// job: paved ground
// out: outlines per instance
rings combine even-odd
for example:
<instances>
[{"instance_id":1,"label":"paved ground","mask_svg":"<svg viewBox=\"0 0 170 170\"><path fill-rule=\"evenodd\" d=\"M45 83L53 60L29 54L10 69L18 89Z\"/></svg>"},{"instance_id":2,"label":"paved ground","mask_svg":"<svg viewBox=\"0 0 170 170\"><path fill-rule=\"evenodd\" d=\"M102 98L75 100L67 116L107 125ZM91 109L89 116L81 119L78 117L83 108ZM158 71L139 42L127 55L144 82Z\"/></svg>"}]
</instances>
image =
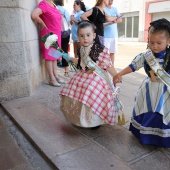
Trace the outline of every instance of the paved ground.
<instances>
[{"instance_id":1,"label":"paved ground","mask_svg":"<svg viewBox=\"0 0 170 170\"><path fill-rule=\"evenodd\" d=\"M5 152L9 150L13 153L13 151L9 146L6 138L3 138L4 140L0 140L0 166L2 170L11 169L18 169L19 166L27 165L28 169L44 169L42 170L54 169L69 170L139 170L156 170L160 169L165 170L170 170L170 149L159 148L152 146L146 146L140 145L136 138L128 131L129 123L133 106L135 93L140 85L145 76L144 71L140 69L140 71L125 76L121 85L121 90L120 98L123 104L127 122L125 126L103 126L99 129L93 130L78 128L71 125L66 121L60 110L60 99L58 94L62 87L57 88L49 86L46 81L36 90L32 96L1 103L2 106L13 120L26 136L26 140L31 142L29 145L33 154L29 156L25 153L29 150L26 146L22 148L20 143L16 141L15 133L10 133L9 123L5 125L5 114L0 114L1 121L0 119L0 134L3 126L3 131L8 135L15 144L20 155L14 156L10 154L4 158L2 154L1 149ZM119 43L119 54L117 54L115 64L117 70L119 71L130 63L130 62L139 52L144 51L146 47L146 43ZM15 158L19 158L19 165L7 163L8 162L17 162ZM63 70L61 67L59 71L60 76L63 77ZM34 161L29 157L35 154ZM70 79L64 77L67 82ZM49 165L49 162L55 166L55 167ZM3 147L2 141L6 144ZM74 75L73 71L70 75ZM22 167L19 169L27 169Z\"/></svg>"}]
</instances>

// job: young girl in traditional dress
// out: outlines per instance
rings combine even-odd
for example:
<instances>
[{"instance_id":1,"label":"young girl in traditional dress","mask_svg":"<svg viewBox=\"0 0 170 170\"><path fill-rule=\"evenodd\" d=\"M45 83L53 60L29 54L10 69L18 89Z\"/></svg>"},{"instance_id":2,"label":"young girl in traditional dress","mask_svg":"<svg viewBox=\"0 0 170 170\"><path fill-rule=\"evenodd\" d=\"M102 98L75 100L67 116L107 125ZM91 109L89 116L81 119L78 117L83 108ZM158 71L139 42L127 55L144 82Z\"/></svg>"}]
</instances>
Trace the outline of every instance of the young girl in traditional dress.
<instances>
[{"instance_id":1,"label":"young girl in traditional dress","mask_svg":"<svg viewBox=\"0 0 170 170\"><path fill-rule=\"evenodd\" d=\"M143 144L150 145L154 145L162 147L170 147L170 46L169 48L170 40L170 22L165 19L160 19L150 23L148 41L148 50L145 52L140 54L135 57L130 65L117 74L114 78L114 83L121 82L121 76L132 72L138 70L143 66L148 76L143 82L138 91L136 95L134 108L133 111L133 116L131 120L130 126L130 130L139 140Z\"/></svg>"},{"instance_id":2,"label":"young girl in traditional dress","mask_svg":"<svg viewBox=\"0 0 170 170\"><path fill-rule=\"evenodd\" d=\"M109 79L108 72L113 76L116 74L116 71L112 64L110 57L108 53L108 49L101 45L95 44L94 41L96 35L94 32L94 27L91 22L86 21L82 21L78 27L78 37L81 44L81 47L78 52L79 59L78 60L78 67L81 70L73 76L68 83L63 88L60 93L61 97L61 109L64 115L68 121L75 125L82 127L96 127L102 124L107 124L114 125L116 121L116 114L119 108L117 106L117 102L115 102L115 95L113 94L114 88L112 80Z\"/></svg>"}]
</instances>

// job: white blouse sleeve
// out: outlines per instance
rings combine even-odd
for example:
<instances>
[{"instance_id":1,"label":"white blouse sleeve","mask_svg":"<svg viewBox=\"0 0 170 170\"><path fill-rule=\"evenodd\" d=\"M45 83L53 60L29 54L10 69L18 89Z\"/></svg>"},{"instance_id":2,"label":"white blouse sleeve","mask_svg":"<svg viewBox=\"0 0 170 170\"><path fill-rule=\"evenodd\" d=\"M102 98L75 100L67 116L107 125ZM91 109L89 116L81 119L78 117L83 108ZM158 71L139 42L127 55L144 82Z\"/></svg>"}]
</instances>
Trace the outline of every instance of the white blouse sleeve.
<instances>
[{"instance_id":1,"label":"white blouse sleeve","mask_svg":"<svg viewBox=\"0 0 170 170\"><path fill-rule=\"evenodd\" d=\"M134 71L138 70L144 66L144 63L145 59L143 55L143 53L138 54L135 58L134 58L129 66L131 67L133 71Z\"/></svg>"}]
</instances>

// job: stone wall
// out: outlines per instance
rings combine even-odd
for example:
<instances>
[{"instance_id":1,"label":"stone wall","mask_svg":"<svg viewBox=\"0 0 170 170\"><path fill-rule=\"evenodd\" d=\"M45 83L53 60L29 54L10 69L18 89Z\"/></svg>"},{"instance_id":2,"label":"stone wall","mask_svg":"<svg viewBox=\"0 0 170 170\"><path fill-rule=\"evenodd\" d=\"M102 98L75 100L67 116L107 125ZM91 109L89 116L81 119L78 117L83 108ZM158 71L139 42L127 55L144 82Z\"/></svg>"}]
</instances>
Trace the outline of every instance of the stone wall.
<instances>
[{"instance_id":1,"label":"stone wall","mask_svg":"<svg viewBox=\"0 0 170 170\"><path fill-rule=\"evenodd\" d=\"M37 25L32 21L30 16L32 10L38 5L38 0L1 0L0 3L0 64L0 101L7 100L31 95L33 91L37 88L45 77L44 62L40 57L39 46L38 32Z\"/></svg>"}]
</instances>

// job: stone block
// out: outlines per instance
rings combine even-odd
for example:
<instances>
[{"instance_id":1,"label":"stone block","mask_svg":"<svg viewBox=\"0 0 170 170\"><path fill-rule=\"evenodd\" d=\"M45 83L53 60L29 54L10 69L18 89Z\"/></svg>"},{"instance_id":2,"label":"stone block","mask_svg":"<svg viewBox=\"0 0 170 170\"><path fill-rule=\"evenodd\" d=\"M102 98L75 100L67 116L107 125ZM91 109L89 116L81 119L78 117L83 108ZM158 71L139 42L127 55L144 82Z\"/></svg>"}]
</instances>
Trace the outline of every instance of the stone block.
<instances>
[{"instance_id":1,"label":"stone block","mask_svg":"<svg viewBox=\"0 0 170 170\"><path fill-rule=\"evenodd\" d=\"M1 42L22 42L23 40L23 32L21 22L20 9L18 8L0 8L0 14L1 12L0 19L0 23L1 27L0 32Z\"/></svg>"},{"instance_id":2,"label":"stone block","mask_svg":"<svg viewBox=\"0 0 170 170\"><path fill-rule=\"evenodd\" d=\"M28 74L30 74L29 78L31 91L29 92L33 93L33 91L35 91L40 85L42 81L42 71L40 66L35 68L29 71L31 72Z\"/></svg>"},{"instance_id":3,"label":"stone block","mask_svg":"<svg viewBox=\"0 0 170 170\"><path fill-rule=\"evenodd\" d=\"M21 74L23 75L18 75L6 78L6 79L0 81L0 101L6 100L10 100L16 98L24 97L25 96L29 96L31 92L31 88L30 84L29 75L27 74Z\"/></svg>"},{"instance_id":4,"label":"stone block","mask_svg":"<svg viewBox=\"0 0 170 170\"><path fill-rule=\"evenodd\" d=\"M24 43L25 49L24 48L25 58L25 64L27 65L27 69L30 70L34 69L35 68L40 66L42 61L42 57L40 55L40 49L39 42L38 40L34 40L32 41L28 41Z\"/></svg>"},{"instance_id":5,"label":"stone block","mask_svg":"<svg viewBox=\"0 0 170 170\"><path fill-rule=\"evenodd\" d=\"M16 0L19 1L19 7L24 9L32 11L38 4L40 0Z\"/></svg>"},{"instance_id":6,"label":"stone block","mask_svg":"<svg viewBox=\"0 0 170 170\"><path fill-rule=\"evenodd\" d=\"M6 109L22 128L25 132L46 156L50 159L51 159L57 155L63 154L79 148L90 143L91 142L88 138L66 124L58 117L34 100L28 97L29 98L25 98L13 100L6 103L3 103L3 105Z\"/></svg>"},{"instance_id":7,"label":"stone block","mask_svg":"<svg viewBox=\"0 0 170 170\"><path fill-rule=\"evenodd\" d=\"M18 42L20 43L0 43L0 54L1 52L0 59L1 57L0 63L1 67L0 68L0 80L2 80L10 76L15 76L19 74L26 74L24 73L28 72L27 65L29 63L26 63L25 58L26 58L25 53L25 44L22 42Z\"/></svg>"},{"instance_id":8,"label":"stone block","mask_svg":"<svg viewBox=\"0 0 170 170\"><path fill-rule=\"evenodd\" d=\"M26 41L34 40L38 40L39 37L37 36L39 36L38 31L38 24L35 23L31 18L31 12L33 11L20 9L20 21L22 29L23 35L23 40Z\"/></svg>"},{"instance_id":9,"label":"stone block","mask_svg":"<svg viewBox=\"0 0 170 170\"><path fill-rule=\"evenodd\" d=\"M1 0L0 2L0 6L3 7L18 7L19 5L19 0L11 0L13 1L9 0Z\"/></svg>"},{"instance_id":10,"label":"stone block","mask_svg":"<svg viewBox=\"0 0 170 170\"><path fill-rule=\"evenodd\" d=\"M0 6L6 8L4 7L18 8L22 8L28 10L33 10L41 0L1 0L0 2Z\"/></svg>"}]
</instances>

